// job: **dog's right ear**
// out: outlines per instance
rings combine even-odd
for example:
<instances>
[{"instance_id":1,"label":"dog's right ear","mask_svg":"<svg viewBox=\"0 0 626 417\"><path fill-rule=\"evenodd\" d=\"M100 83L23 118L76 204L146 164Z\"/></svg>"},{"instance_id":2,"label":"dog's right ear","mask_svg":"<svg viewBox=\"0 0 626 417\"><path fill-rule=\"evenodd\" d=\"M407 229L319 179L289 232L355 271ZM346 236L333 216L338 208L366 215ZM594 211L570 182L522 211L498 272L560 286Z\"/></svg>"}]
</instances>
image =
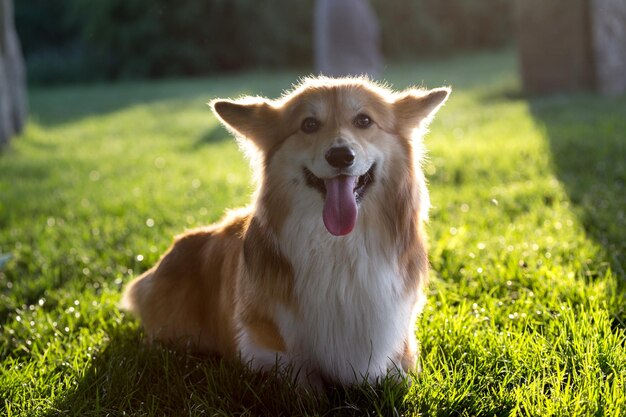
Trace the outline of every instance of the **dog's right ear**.
<instances>
[{"instance_id":1,"label":"dog's right ear","mask_svg":"<svg viewBox=\"0 0 626 417\"><path fill-rule=\"evenodd\" d=\"M412 89L406 90L400 94L400 98L394 102L394 110L396 117L397 128L401 132L407 135L414 129L422 127L423 128L427 127L433 116L446 101L451 91L450 88L443 87L430 90Z\"/></svg>"},{"instance_id":2,"label":"dog's right ear","mask_svg":"<svg viewBox=\"0 0 626 417\"><path fill-rule=\"evenodd\" d=\"M265 151L269 150L280 137L280 133L277 130L280 114L279 110L275 107L267 100L260 98L250 97L234 101L233 100L217 99L211 102L210 105L214 112L226 127L237 136L246 138L255 144L260 150Z\"/></svg>"}]
</instances>

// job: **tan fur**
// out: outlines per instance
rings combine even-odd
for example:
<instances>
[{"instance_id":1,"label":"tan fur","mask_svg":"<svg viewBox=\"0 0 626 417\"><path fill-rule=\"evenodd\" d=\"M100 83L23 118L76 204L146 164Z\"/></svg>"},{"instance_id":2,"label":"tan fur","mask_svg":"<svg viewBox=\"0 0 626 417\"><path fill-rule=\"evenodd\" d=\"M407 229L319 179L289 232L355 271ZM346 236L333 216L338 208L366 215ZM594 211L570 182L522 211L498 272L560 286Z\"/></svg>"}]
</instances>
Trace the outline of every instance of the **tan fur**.
<instances>
[{"instance_id":1,"label":"tan fur","mask_svg":"<svg viewBox=\"0 0 626 417\"><path fill-rule=\"evenodd\" d=\"M425 234L423 230L428 201L424 178L420 168L421 145L412 138L413 133L422 131L449 93L448 89L424 90L410 89L398 94L363 79L320 79L308 79L280 99L248 98L236 101L225 100L215 101L212 106L223 122L249 149L257 175L258 186L252 207L230 214L218 224L179 236L157 265L130 283L125 291L123 305L139 316L148 335L179 347L231 357L237 356L242 343L251 343L257 348L290 358L290 343L281 332L285 313L295 319L309 313L301 310L302 301L296 293L296 281L307 258L289 259L280 240L285 234L286 220L298 215L287 201L290 196L286 190L293 185L301 186L304 180L299 173L277 174L277 165L285 156L285 143L290 140L289 149L325 149L340 135L351 138L356 146L379 147L385 155L385 176L378 179L377 189L365 197L363 212L375 217L358 220L372 228L358 233L370 233L372 248L383 257L394 257L403 287L401 299L414 306L400 350L393 354L400 366L407 372L416 366L417 348L413 327L421 306L428 270ZM320 105L333 117L326 122L324 137L313 143L305 143L310 138L298 136L303 115L318 111ZM356 112L366 113L374 119L381 134L374 137L351 127L349 118ZM384 143L379 143L382 134L386 138ZM245 332L246 342L239 339ZM325 250L324 246L310 250ZM309 294L320 297L324 294Z\"/></svg>"},{"instance_id":2,"label":"tan fur","mask_svg":"<svg viewBox=\"0 0 626 417\"><path fill-rule=\"evenodd\" d=\"M269 302L275 297L288 303L289 286L278 286L270 278L280 276L281 268L288 269L284 261L273 257L271 247L253 232L247 236L254 238L257 243L256 247L250 249L250 265L256 265L264 261L262 273L255 277L262 283L240 283L236 291L246 244L243 238L250 225L250 214L241 211L227 217L218 225L191 231L178 237L157 265L130 283L125 292L122 305L139 316L149 337L169 343L177 347L197 352L211 352L227 357L236 357L236 312L242 324L252 329L258 343L271 349L284 350L284 343L274 324L264 312Z\"/></svg>"},{"instance_id":3,"label":"tan fur","mask_svg":"<svg viewBox=\"0 0 626 417\"><path fill-rule=\"evenodd\" d=\"M239 261L242 245L241 237L248 221L250 215L240 215L225 219L222 223L203 229L193 231L179 237L157 265L129 284L125 292L123 304L138 315L141 319L146 332L151 338L165 341L180 347L184 347L199 351L208 351L231 357L235 348L234 311L235 305L234 292Z\"/></svg>"}]
</instances>

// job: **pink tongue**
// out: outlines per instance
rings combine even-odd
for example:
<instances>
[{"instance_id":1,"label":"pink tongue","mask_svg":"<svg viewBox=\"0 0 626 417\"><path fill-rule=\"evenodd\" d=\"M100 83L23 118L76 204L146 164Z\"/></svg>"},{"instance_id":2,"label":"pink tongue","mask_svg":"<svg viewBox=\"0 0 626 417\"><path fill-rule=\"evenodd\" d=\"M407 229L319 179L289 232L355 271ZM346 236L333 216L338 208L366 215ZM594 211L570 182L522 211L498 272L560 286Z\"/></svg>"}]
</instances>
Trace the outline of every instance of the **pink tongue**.
<instances>
[{"instance_id":1,"label":"pink tongue","mask_svg":"<svg viewBox=\"0 0 626 417\"><path fill-rule=\"evenodd\" d=\"M328 231L335 236L342 236L351 232L355 226L357 214L357 208L355 196L353 191L357 177L347 176L342 175L325 181L326 194L323 212L323 221Z\"/></svg>"}]
</instances>

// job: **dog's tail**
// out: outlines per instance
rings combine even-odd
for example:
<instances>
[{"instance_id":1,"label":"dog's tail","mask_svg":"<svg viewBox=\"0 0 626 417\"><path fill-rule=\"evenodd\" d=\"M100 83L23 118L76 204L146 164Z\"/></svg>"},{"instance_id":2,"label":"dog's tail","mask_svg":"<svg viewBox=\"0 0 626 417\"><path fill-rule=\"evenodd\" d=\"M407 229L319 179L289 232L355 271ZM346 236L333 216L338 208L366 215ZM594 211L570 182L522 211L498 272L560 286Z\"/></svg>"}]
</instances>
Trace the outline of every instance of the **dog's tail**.
<instances>
[{"instance_id":1,"label":"dog's tail","mask_svg":"<svg viewBox=\"0 0 626 417\"><path fill-rule=\"evenodd\" d=\"M154 271L154 267L130 282L126 287L120 301L119 306L122 309L130 312L137 316L140 316L140 309L142 304L141 295L147 293L146 288L142 288L150 285Z\"/></svg>"}]
</instances>

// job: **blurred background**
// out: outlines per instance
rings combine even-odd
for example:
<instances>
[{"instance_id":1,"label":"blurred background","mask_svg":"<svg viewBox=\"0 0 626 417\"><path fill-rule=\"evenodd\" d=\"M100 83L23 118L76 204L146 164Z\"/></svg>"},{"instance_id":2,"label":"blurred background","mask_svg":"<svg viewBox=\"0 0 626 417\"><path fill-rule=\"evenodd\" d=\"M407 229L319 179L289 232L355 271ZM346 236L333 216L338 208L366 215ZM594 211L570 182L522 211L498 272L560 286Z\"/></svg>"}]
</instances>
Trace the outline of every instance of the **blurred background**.
<instances>
[{"instance_id":1,"label":"blurred background","mask_svg":"<svg viewBox=\"0 0 626 417\"><path fill-rule=\"evenodd\" d=\"M418 329L425 369L419 381L394 401L373 391L354 400L342 394L329 403L311 403L313 415L348 413L392 415L626 415L626 234L626 0L0 0L0 349L0 415L82 415L176 415L192 413L211 415L300 415L307 402L273 389L278 384L253 384L237 370L207 362L182 362L172 352L152 352L141 342L137 323L125 318L118 308L121 289L128 281L155 264L177 233L218 221L226 208L247 205L253 190L250 168L234 141L205 104L213 98L249 95L276 97L305 74L367 73L400 89L420 83L429 87L452 85L453 95L430 126L424 170L430 184L432 207L429 228L432 277L427 308Z\"/></svg>"},{"instance_id":2,"label":"blurred background","mask_svg":"<svg viewBox=\"0 0 626 417\"><path fill-rule=\"evenodd\" d=\"M195 76L252 69L295 68L307 74L314 69L314 0L268 0L261 3L255 0L97 0L21 0L15 2L15 21L27 63L29 84L46 84L140 78ZM512 2L508 0L372 0L370 4L378 20L382 53L387 62L422 59L429 56L449 54L460 51L499 47L512 43Z\"/></svg>"}]
</instances>

